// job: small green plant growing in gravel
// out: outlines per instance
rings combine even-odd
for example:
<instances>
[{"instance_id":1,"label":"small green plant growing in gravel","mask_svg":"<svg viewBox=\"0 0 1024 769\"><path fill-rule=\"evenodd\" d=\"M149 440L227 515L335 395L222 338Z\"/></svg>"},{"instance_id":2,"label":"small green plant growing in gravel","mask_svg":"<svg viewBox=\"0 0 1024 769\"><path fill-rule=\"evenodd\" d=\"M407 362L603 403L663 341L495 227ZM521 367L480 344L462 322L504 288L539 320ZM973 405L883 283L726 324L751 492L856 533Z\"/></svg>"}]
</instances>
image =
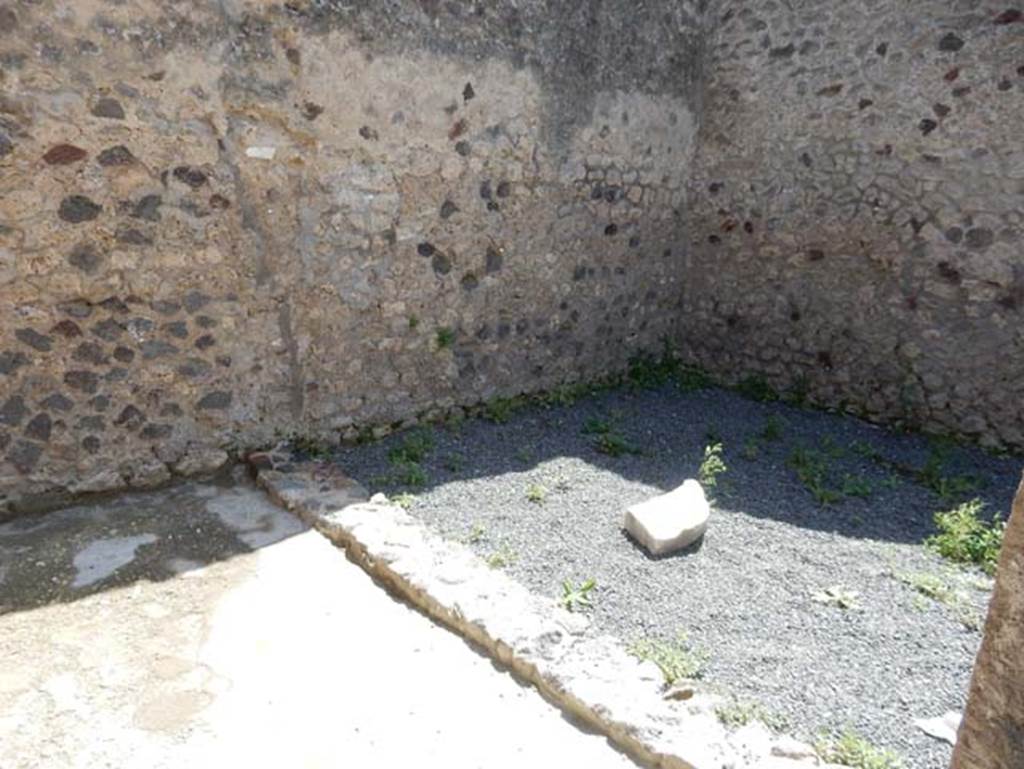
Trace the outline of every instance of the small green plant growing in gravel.
<instances>
[{"instance_id":1,"label":"small green plant growing in gravel","mask_svg":"<svg viewBox=\"0 0 1024 769\"><path fill-rule=\"evenodd\" d=\"M488 566L493 569L505 568L513 563L517 560L517 554L506 544L502 544L499 548L488 555L485 561Z\"/></svg>"},{"instance_id":2,"label":"small green plant growing in gravel","mask_svg":"<svg viewBox=\"0 0 1024 769\"><path fill-rule=\"evenodd\" d=\"M454 330L448 327L442 327L437 330L436 335L436 343L439 350L450 348L454 342L455 338L455 334Z\"/></svg>"},{"instance_id":3,"label":"small green plant growing in gravel","mask_svg":"<svg viewBox=\"0 0 1024 769\"><path fill-rule=\"evenodd\" d=\"M760 451L760 443L758 439L752 436L746 439L741 451L741 456L748 461L754 461L758 458Z\"/></svg>"},{"instance_id":4,"label":"small green plant growing in gravel","mask_svg":"<svg viewBox=\"0 0 1024 769\"><path fill-rule=\"evenodd\" d=\"M940 576L925 572L899 572L894 575L896 579L910 587L919 594L925 596L945 605L953 606L959 603L959 596L949 583Z\"/></svg>"},{"instance_id":5,"label":"small green plant growing in gravel","mask_svg":"<svg viewBox=\"0 0 1024 769\"><path fill-rule=\"evenodd\" d=\"M603 454L616 458L628 454L640 454L639 450L625 439L621 434L616 431L611 431L597 436L594 444L597 451Z\"/></svg>"},{"instance_id":6,"label":"small green plant growing in gravel","mask_svg":"<svg viewBox=\"0 0 1024 769\"><path fill-rule=\"evenodd\" d=\"M963 605L957 606L957 620L967 629L976 632L980 631L983 626L983 619L982 615L971 607Z\"/></svg>"},{"instance_id":7,"label":"small green plant growing in gravel","mask_svg":"<svg viewBox=\"0 0 1024 769\"><path fill-rule=\"evenodd\" d=\"M405 510L409 510L415 501L415 496L409 493L401 493L391 498L391 502Z\"/></svg>"},{"instance_id":8,"label":"small green plant growing in gravel","mask_svg":"<svg viewBox=\"0 0 1024 769\"><path fill-rule=\"evenodd\" d=\"M556 387L541 396L541 401L548 406L568 406L572 405L591 390L591 386L580 383L575 384L567 384Z\"/></svg>"},{"instance_id":9,"label":"small green plant growing in gravel","mask_svg":"<svg viewBox=\"0 0 1024 769\"><path fill-rule=\"evenodd\" d=\"M745 397L760 402L770 402L779 400L778 393L763 378L756 376L748 376L739 382L735 387L736 392Z\"/></svg>"},{"instance_id":10,"label":"small green plant growing in gravel","mask_svg":"<svg viewBox=\"0 0 1024 769\"><path fill-rule=\"evenodd\" d=\"M539 505L543 505L546 500L548 489L542 485L534 483L529 486L526 491L526 499L532 503Z\"/></svg>"},{"instance_id":11,"label":"small green plant growing in gravel","mask_svg":"<svg viewBox=\"0 0 1024 769\"><path fill-rule=\"evenodd\" d=\"M410 315L408 318L408 326L410 330L415 330L419 325L419 321L418 317L414 315Z\"/></svg>"},{"instance_id":12,"label":"small green plant growing in gravel","mask_svg":"<svg viewBox=\"0 0 1024 769\"><path fill-rule=\"evenodd\" d=\"M610 421L594 417L587 420L582 429L583 433L596 436L594 440L594 448L599 452L613 457L617 457L627 454L636 454L640 452L631 444L615 429Z\"/></svg>"},{"instance_id":13,"label":"small green plant growing in gravel","mask_svg":"<svg viewBox=\"0 0 1024 769\"><path fill-rule=\"evenodd\" d=\"M394 472L390 480L397 484L412 487L421 487L427 483L427 475L425 471L418 462L402 462L397 464Z\"/></svg>"},{"instance_id":14,"label":"small green plant growing in gravel","mask_svg":"<svg viewBox=\"0 0 1024 769\"><path fill-rule=\"evenodd\" d=\"M684 633L678 633L674 639L669 640L642 638L629 645L626 651L641 660L654 662L661 671L666 684L671 685L681 680L701 678L708 657L707 653L690 645Z\"/></svg>"},{"instance_id":15,"label":"small green plant growing in gravel","mask_svg":"<svg viewBox=\"0 0 1024 769\"><path fill-rule=\"evenodd\" d=\"M874 446L862 441L855 441L851 444L851 448L854 453L866 459L877 462L883 459L882 455Z\"/></svg>"},{"instance_id":16,"label":"small green plant growing in gravel","mask_svg":"<svg viewBox=\"0 0 1024 769\"><path fill-rule=\"evenodd\" d=\"M727 471L727 466L722 457L723 448L721 443L715 443L706 446L704 452L703 459L698 471L698 479L702 487L706 490L712 490L717 487L719 476Z\"/></svg>"},{"instance_id":17,"label":"small green plant growing in gravel","mask_svg":"<svg viewBox=\"0 0 1024 769\"><path fill-rule=\"evenodd\" d=\"M761 438L767 441L779 441L782 437L783 424L781 419L775 415L770 415L765 421L763 428L760 434Z\"/></svg>"},{"instance_id":18,"label":"small green plant growing in gravel","mask_svg":"<svg viewBox=\"0 0 1024 769\"><path fill-rule=\"evenodd\" d=\"M515 458L520 462L527 465L533 458L533 453L531 449L527 447L520 447L515 454Z\"/></svg>"},{"instance_id":19,"label":"small green plant growing in gravel","mask_svg":"<svg viewBox=\"0 0 1024 769\"><path fill-rule=\"evenodd\" d=\"M829 459L840 459L846 454L845 449L830 435L825 435L820 440L820 449Z\"/></svg>"},{"instance_id":20,"label":"small green plant growing in gravel","mask_svg":"<svg viewBox=\"0 0 1024 769\"><path fill-rule=\"evenodd\" d=\"M701 368L694 366L680 366L676 374L677 383L680 389L685 392L692 392L708 388L712 383L711 379L707 373Z\"/></svg>"},{"instance_id":21,"label":"small green plant growing in gravel","mask_svg":"<svg viewBox=\"0 0 1024 769\"><path fill-rule=\"evenodd\" d=\"M627 376L629 383L636 388L652 389L662 386L675 375L679 367L678 361L667 349L660 357L649 355L639 356L631 361Z\"/></svg>"},{"instance_id":22,"label":"small green plant growing in gravel","mask_svg":"<svg viewBox=\"0 0 1024 769\"><path fill-rule=\"evenodd\" d=\"M790 728L789 720L785 716L773 712L758 703L734 701L714 708L716 715L721 723L730 728L739 728L757 720L773 731L781 733Z\"/></svg>"},{"instance_id":23,"label":"small green plant growing in gravel","mask_svg":"<svg viewBox=\"0 0 1024 769\"><path fill-rule=\"evenodd\" d=\"M901 769L904 765L902 759L892 751L876 747L864 738L852 731L846 730L837 738L821 738L814 747L822 760L826 762L859 769Z\"/></svg>"},{"instance_id":24,"label":"small green plant growing in gravel","mask_svg":"<svg viewBox=\"0 0 1024 769\"><path fill-rule=\"evenodd\" d=\"M463 463L464 461L461 455L453 453L446 456L443 463L446 470L453 473L458 472L462 469Z\"/></svg>"},{"instance_id":25,"label":"small green plant growing in gravel","mask_svg":"<svg viewBox=\"0 0 1024 769\"><path fill-rule=\"evenodd\" d=\"M896 473L892 473L881 482L882 487L886 489L893 490L899 488L903 485L903 479Z\"/></svg>"},{"instance_id":26,"label":"small green plant growing in gravel","mask_svg":"<svg viewBox=\"0 0 1024 769\"><path fill-rule=\"evenodd\" d=\"M427 430L417 430L406 435L401 444L391 449L388 454L389 461L393 464L398 465L408 463L420 463L428 456L434 445L434 438Z\"/></svg>"},{"instance_id":27,"label":"small green plant growing in gravel","mask_svg":"<svg viewBox=\"0 0 1024 769\"><path fill-rule=\"evenodd\" d=\"M961 498L976 489L978 485L976 479L965 475L947 475L945 471L951 450L949 444L941 441L934 443L924 464L916 473L916 479L919 483L932 491L945 501Z\"/></svg>"},{"instance_id":28,"label":"small green plant growing in gravel","mask_svg":"<svg viewBox=\"0 0 1024 769\"><path fill-rule=\"evenodd\" d=\"M838 502L842 500L842 494L829 486L827 481L829 468L827 456L823 452L802 447L793 449L787 459L787 466L794 470L806 489L812 494L819 505L824 506Z\"/></svg>"},{"instance_id":29,"label":"small green plant growing in gravel","mask_svg":"<svg viewBox=\"0 0 1024 769\"><path fill-rule=\"evenodd\" d=\"M1006 524L995 515L990 524L980 519L979 515L985 504L976 498L947 511L937 513L934 519L939 532L926 540L926 545L940 555L957 563L978 565L987 574L991 575L995 573Z\"/></svg>"},{"instance_id":30,"label":"small green plant growing in gravel","mask_svg":"<svg viewBox=\"0 0 1024 769\"><path fill-rule=\"evenodd\" d=\"M468 533L462 537L460 541L464 544L475 544L481 541L486 536L486 528L479 522L474 522Z\"/></svg>"},{"instance_id":31,"label":"small green plant growing in gravel","mask_svg":"<svg viewBox=\"0 0 1024 769\"><path fill-rule=\"evenodd\" d=\"M484 416L489 420L497 424L504 424L509 420L514 412L524 407L527 403L526 399L520 396L508 398L497 398L490 401L484 406Z\"/></svg>"},{"instance_id":32,"label":"small green plant growing in gravel","mask_svg":"<svg viewBox=\"0 0 1024 769\"><path fill-rule=\"evenodd\" d=\"M866 498L871 496L873 489L870 481L862 476L857 475L845 474L840 488L842 495Z\"/></svg>"},{"instance_id":33,"label":"small green plant growing in gravel","mask_svg":"<svg viewBox=\"0 0 1024 769\"><path fill-rule=\"evenodd\" d=\"M592 577L577 585L572 580L566 579L563 583L563 594L560 600L561 606L571 612L575 612L584 610L592 607L593 603L590 595L596 586L596 582Z\"/></svg>"},{"instance_id":34,"label":"small green plant growing in gravel","mask_svg":"<svg viewBox=\"0 0 1024 769\"><path fill-rule=\"evenodd\" d=\"M832 586L820 591L813 593L811 597L816 602L828 605L834 605L843 610L857 610L861 608L859 602L859 592L849 590L836 586Z\"/></svg>"}]
</instances>

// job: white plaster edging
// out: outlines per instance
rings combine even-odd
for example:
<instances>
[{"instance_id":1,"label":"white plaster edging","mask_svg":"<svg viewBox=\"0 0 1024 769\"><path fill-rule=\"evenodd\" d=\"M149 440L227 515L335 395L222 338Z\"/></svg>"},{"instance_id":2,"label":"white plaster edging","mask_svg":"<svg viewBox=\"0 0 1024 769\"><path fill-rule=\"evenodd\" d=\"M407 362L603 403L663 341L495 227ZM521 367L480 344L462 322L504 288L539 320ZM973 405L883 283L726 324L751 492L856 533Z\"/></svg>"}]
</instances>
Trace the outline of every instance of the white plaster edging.
<instances>
[{"instance_id":1,"label":"white plaster edging","mask_svg":"<svg viewBox=\"0 0 1024 769\"><path fill-rule=\"evenodd\" d=\"M283 455L263 453L250 457L258 482L275 502L288 509L347 551L349 557L388 590L475 644L534 686L550 701L606 736L613 744L648 765L668 769L788 769L818 765L817 759L795 761L780 757L769 735L730 734L714 715L715 698L699 692L684 702L666 700L661 690L662 675L654 663L638 661L613 637L586 638L588 620L532 593L500 571L490 568L466 547L439 537L407 512L378 495L368 501L366 491L333 465L314 462L292 462Z\"/></svg>"}]
</instances>

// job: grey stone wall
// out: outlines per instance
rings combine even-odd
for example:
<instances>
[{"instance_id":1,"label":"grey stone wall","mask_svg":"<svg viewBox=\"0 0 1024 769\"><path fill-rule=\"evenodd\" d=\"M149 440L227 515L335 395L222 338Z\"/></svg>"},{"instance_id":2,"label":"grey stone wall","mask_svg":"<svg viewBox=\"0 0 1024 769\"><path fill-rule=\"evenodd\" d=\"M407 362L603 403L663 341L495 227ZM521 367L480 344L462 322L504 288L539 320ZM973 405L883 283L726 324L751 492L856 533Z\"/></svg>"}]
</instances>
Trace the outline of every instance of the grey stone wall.
<instances>
[{"instance_id":1,"label":"grey stone wall","mask_svg":"<svg viewBox=\"0 0 1024 769\"><path fill-rule=\"evenodd\" d=\"M451 2L213 1L4 0L0 2L0 474L0 512L70 493L149 486L218 462L217 449L252 446L289 432L335 437L362 425L410 420L422 412L599 376L672 335L683 276L684 206L704 84L703 8L692 2Z\"/></svg>"},{"instance_id":2,"label":"grey stone wall","mask_svg":"<svg viewBox=\"0 0 1024 769\"><path fill-rule=\"evenodd\" d=\"M253 446L293 432L330 438L488 399L601 376L671 339L687 358L730 380L758 374L780 389L801 388L818 402L1003 445L1023 446L1024 263L1020 255L1024 196L1024 23L1018 9L993 1L797 0L372 2L229 0L219 2L0 0L0 511L77 492L150 485L215 464L219 450Z\"/></svg>"},{"instance_id":3,"label":"grey stone wall","mask_svg":"<svg viewBox=\"0 0 1024 769\"><path fill-rule=\"evenodd\" d=\"M717 3L697 158L690 179L690 251L683 270L685 299L678 336L687 358L732 380L759 374L776 388L803 390L818 403L846 407L865 416L978 439L988 445L1024 446L1024 140L1024 4L1005 0L736 0Z\"/></svg>"}]
</instances>

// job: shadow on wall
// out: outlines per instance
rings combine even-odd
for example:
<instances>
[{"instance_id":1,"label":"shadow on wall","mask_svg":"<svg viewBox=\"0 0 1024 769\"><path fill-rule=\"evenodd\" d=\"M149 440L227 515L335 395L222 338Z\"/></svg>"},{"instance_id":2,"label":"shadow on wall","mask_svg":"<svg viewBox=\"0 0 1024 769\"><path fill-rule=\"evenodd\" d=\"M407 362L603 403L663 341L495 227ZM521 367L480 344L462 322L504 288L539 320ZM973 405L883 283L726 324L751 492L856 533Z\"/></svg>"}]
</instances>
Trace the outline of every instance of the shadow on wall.
<instances>
[{"instance_id":1,"label":"shadow on wall","mask_svg":"<svg viewBox=\"0 0 1024 769\"><path fill-rule=\"evenodd\" d=\"M612 391L586 397L571 406L527 406L500 423L483 418L402 432L376 443L341 449L335 457L345 471L373 492L413 495L450 484L508 474L523 474L523 490L531 484L529 473L551 460L572 457L586 464L585 477L595 470L616 475L631 486L626 505L679 486L686 478L699 477L706 447L720 442L725 468L714 490L717 508L854 538L917 544L934 532L933 514L976 496L987 502L986 513L1006 514L1019 469L1020 459L993 456L976 448L943 443L922 435L895 433L853 418L777 403L760 403L718 388L686 393L671 385L652 390ZM594 504L622 507L621 484L603 485L598 479L592 487ZM500 503L491 498L478 501L483 505ZM575 489L584 480L569 478Z\"/></svg>"}]
</instances>

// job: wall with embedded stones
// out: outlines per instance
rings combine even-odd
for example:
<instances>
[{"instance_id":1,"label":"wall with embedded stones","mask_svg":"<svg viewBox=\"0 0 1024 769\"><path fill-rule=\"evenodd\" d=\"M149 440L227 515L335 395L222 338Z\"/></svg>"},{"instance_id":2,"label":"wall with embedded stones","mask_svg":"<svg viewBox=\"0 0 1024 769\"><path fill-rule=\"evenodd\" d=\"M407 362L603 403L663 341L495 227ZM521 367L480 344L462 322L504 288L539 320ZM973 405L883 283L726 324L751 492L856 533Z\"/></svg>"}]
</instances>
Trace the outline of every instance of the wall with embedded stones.
<instances>
[{"instance_id":1,"label":"wall with embedded stones","mask_svg":"<svg viewBox=\"0 0 1024 769\"><path fill-rule=\"evenodd\" d=\"M0 511L57 501L68 494L158 483L219 464L228 450L263 443L281 434L352 435L356 426L404 422L428 412L601 375L674 338L686 359L731 380L754 374L820 402L1002 445L1024 446L1024 258L1024 141L1024 14L1006 0L792 0L496 2L288 0L0 0Z\"/></svg>"},{"instance_id":2,"label":"wall with embedded stones","mask_svg":"<svg viewBox=\"0 0 1024 769\"><path fill-rule=\"evenodd\" d=\"M598 376L671 335L682 282L683 204L700 112L703 53L703 2L450 2L423 0L354 3L329 0L0 0L0 511L12 512L81 492L149 486L223 462L225 448L251 446L291 432L335 437L356 425L390 423L436 409Z\"/></svg>"},{"instance_id":3,"label":"wall with embedded stones","mask_svg":"<svg viewBox=\"0 0 1024 769\"><path fill-rule=\"evenodd\" d=\"M722 0L715 8L701 134L691 176L691 246L684 266L684 301L678 336L687 358L733 380L756 373L780 390L797 389L822 404L845 405L866 417L962 435L993 445L1024 446L1024 32L1024 4L1008 0Z\"/></svg>"}]
</instances>

